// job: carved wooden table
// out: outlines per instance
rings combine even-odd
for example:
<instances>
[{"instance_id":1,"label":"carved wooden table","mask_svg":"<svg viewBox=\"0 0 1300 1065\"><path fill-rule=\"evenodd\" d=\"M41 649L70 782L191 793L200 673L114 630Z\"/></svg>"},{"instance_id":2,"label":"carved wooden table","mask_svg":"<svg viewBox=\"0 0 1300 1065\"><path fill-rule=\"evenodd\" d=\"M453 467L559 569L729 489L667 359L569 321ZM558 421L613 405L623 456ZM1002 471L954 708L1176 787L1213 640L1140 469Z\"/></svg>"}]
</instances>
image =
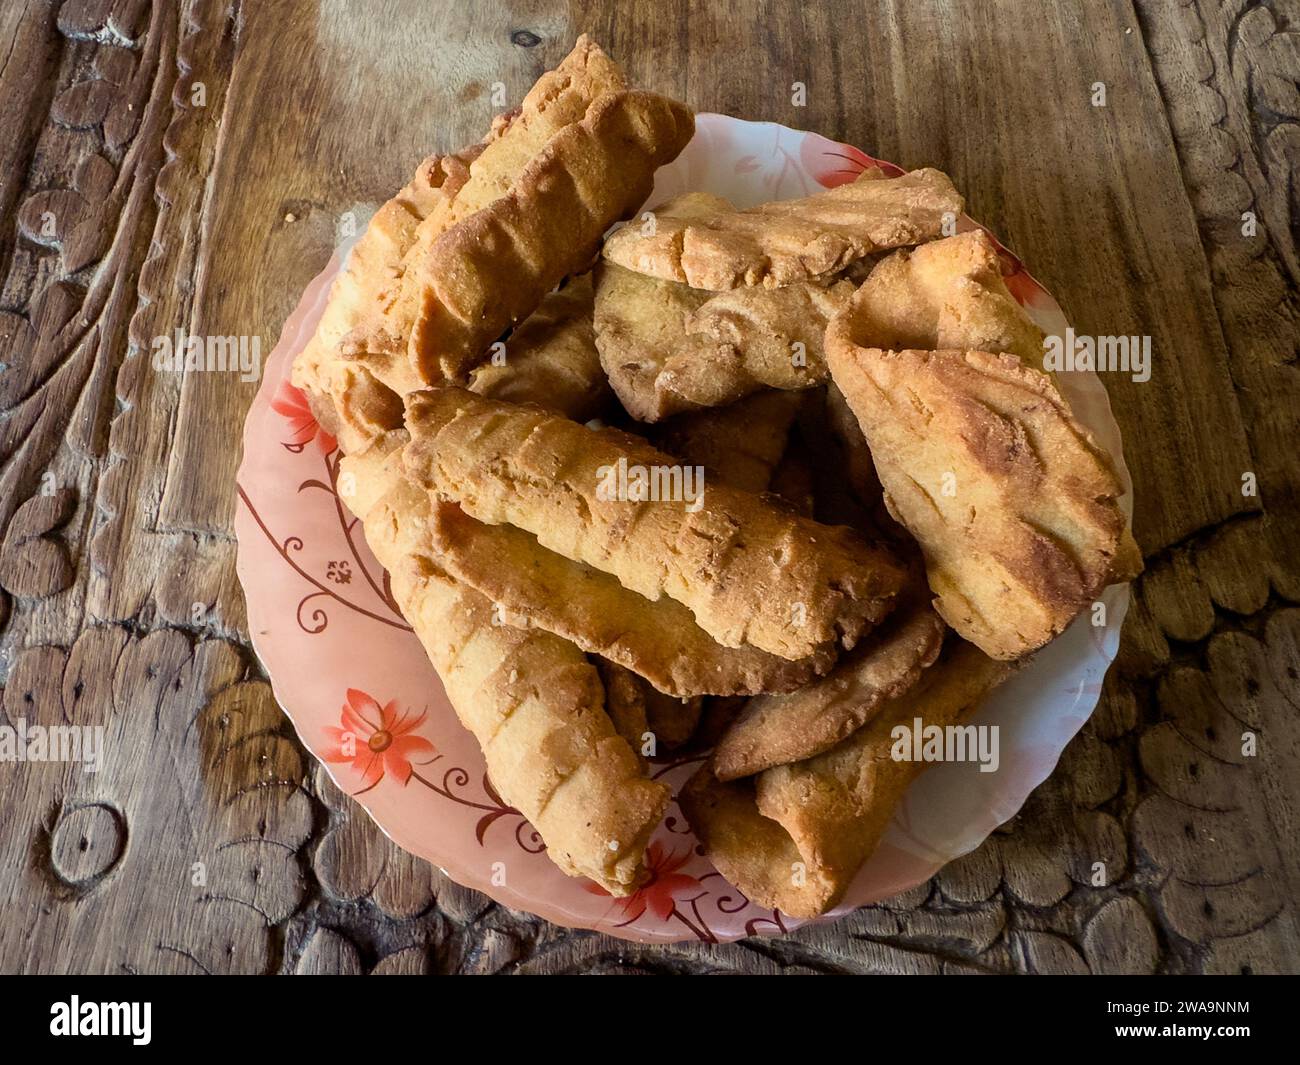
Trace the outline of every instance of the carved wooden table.
<instances>
[{"instance_id":1,"label":"carved wooden table","mask_svg":"<svg viewBox=\"0 0 1300 1065\"><path fill-rule=\"evenodd\" d=\"M1300 608L1297 164L1300 160L1300 2L1151 0L775 3L713 3L684 22L665 5L522 3L18 0L0 5L0 411L0 675L4 723L103 725L108 755L99 774L65 762L2 763L0 969L38 971L470 972L659 971L1295 971L1300 969ZM268 352L305 283L324 265L343 213L387 197L426 152L476 140L491 115L494 83L513 101L587 29L643 84L706 109L815 129L909 166L936 165L951 173L970 205L1057 295L1079 333L1152 336L1151 380L1106 375L1137 486L1136 532L1148 562L1101 707L1015 821L923 887L828 927L728 946L635 947L506 911L397 850L300 750L250 650L231 530L241 423L256 386L229 374L156 372L150 358L155 336L255 334Z\"/></svg>"}]
</instances>

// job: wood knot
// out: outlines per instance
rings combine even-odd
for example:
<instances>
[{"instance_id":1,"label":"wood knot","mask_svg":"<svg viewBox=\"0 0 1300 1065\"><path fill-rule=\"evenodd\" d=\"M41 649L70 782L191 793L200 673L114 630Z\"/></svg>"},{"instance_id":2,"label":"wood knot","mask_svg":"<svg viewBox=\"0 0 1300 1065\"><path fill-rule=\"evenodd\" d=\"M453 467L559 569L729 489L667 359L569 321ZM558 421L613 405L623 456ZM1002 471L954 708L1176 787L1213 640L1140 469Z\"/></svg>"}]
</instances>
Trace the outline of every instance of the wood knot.
<instances>
[{"instance_id":1,"label":"wood knot","mask_svg":"<svg viewBox=\"0 0 1300 1065\"><path fill-rule=\"evenodd\" d=\"M50 863L55 876L63 883L78 889L87 889L103 878L117 865L124 853L127 835L125 815L106 803L89 803L63 809L51 833L50 842Z\"/></svg>"}]
</instances>

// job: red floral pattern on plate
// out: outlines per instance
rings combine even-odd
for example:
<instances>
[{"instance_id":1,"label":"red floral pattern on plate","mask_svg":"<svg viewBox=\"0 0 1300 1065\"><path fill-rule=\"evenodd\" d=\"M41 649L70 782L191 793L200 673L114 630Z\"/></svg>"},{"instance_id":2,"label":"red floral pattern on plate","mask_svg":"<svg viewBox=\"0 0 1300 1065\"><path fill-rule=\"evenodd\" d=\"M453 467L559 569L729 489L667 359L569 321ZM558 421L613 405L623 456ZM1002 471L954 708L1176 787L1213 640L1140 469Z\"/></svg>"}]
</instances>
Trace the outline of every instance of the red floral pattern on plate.
<instances>
[{"instance_id":1,"label":"red floral pattern on plate","mask_svg":"<svg viewBox=\"0 0 1300 1065\"><path fill-rule=\"evenodd\" d=\"M292 450L300 450L313 440L317 440L322 451L326 453L333 451L337 445L335 439L320 427L302 390L287 380L281 382L271 405L272 410L287 420L291 439L283 443L285 447Z\"/></svg>"},{"instance_id":2,"label":"red floral pattern on plate","mask_svg":"<svg viewBox=\"0 0 1300 1065\"><path fill-rule=\"evenodd\" d=\"M335 490L339 457L334 440L317 425L304 396L289 381L290 362L311 336L340 263L338 255L306 291L270 358L246 423L236 523L239 575L245 589L251 638L282 704L306 746L399 845L512 908L528 910L556 922L647 942L725 941L748 935L783 933L803 923L755 905L711 868L674 802L647 850L650 879L629 899L614 899L556 870L530 824L492 789L477 745L459 723L423 650L393 601L387 580ZM1106 591L1106 625L1095 629L1082 618L983 706L976 720L1001 725L1001 771L982 775L974 765L936 765L910 788L878 852L859 873L837 914L908 889L981 842L992 829L1014 815L1095 706L1127 607L1127 588ZM815 134L708 114L698 116L696 137L678 160L658 172L650 207L691 188L712 192L745 206L768 199L802 196L853 178L863 167L878 163L894 174L899 168ZM1081 419L1117 459L1121 445L1104 390L1094 374L1061 374L1057 380ZM1004 248L1008 286L1047 332L1061 333L1067 324L1055 302ZM656 764L655 771L677 793L699 762ZM345 732L357 739L353 756Z\"/></svg>"},{"instance_id":3,"label":"red floral pattern on plate","mask_svg":"<svg viewBox=\"0 0 1300 1065\"><path fill-rule=\"evenodd\" d=\"M397 700L391 700L382 706L370 694L349 688L341 712L340 726L326 727L325 733L331 743L319 752L319 757L330 763L347 764L360 775L360 790L352 794L358 795L375 786L388 775L406 786L414 770L411 757L417 754L431 755L415 764L426 765L435 760L437 752L431 741L414 733L427 718L427 713L416 714L399 710Z\"/></svg>"}]
</instances>

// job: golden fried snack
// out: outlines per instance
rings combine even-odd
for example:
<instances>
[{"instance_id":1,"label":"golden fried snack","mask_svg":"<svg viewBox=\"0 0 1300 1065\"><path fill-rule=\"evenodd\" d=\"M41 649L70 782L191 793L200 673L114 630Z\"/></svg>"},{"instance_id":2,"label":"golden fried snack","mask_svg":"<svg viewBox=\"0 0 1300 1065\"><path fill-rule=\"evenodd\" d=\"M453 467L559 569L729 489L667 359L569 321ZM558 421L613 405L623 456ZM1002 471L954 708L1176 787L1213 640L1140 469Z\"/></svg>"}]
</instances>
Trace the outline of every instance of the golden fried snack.
<instances>
[{"instance_id":1,"label":"golden fried snack","mask_svg":"<svg viewBox=\"0 0 1300 1065\"><path fill-rule=\"evenodd\" d=\"M598 658L595 663L604 686L606 711L616 731L628 744L644 765L646 761L644 749L650 729L647 718L645 693L647 686L641 677L614 662Z\"/></svg>"},{"instance_id":2,"label":"golden fried snack","mask_svg":"<svg viewBox=\"0 0 1300 1065\"><path fill-rule=\"evenodd\" d=\"M451 575L488 597L511 623L534 625L572 641L578 646L633 671L669 697L688 698L703 694L751 694L774 691L793 691L830 668L835 656L829 648L796 663L753 647L723 647L698 625L688 608L666 596L653 601L621 585L615 576L542 547L533 535L507 524L488 525L470 518L455 503L435 502L430 513L430 539L441 566Z\"/></svg>"},{"instance_id":3,"label":"golden fried snack","mask_svg":"<svg viewBox=\"0 0 1300 1065\"><path fill-rule=\"evenodd\" d=\"M590 274L572 279L565 287L547 295L538 307L503 343L504 362L489 361L472 372L469 389L487 397L510 402L535 402L583 423L605 412L613 397L596 349L592 321L593 294Z\"/></svg>"},{"instance_id":4,"label":"golden fried snack","mask_svg":"<svg viewBox=\"0 0 1300 1065\"><path fill-rule=\"evenodd\" d=\"M351 251L343 270L335 280L315 334L293 362L292 384L304 390L317 421L338 440L345 453L362 450L381 434L402 424L403 409L400 395L376 373L379 368L343 352L343 339L363 322L373 318L391 297L402 275L405 259L416 240L420 224L438 205L452 200L469 176L469 163L485 146L478 145L446 157L432 156L422 162L411 182L379 208Z\"/></svg>"},{"instance_id":5,"label":"golden fried snack","mask_svg":"<svg viewBox=\"0 0 1300 1065\"><path fill-rule=\"evenodd\" d=\"M650 437L652 443L685 463L702 466L724 484L749 492L758 493L767 490L775 470L786 451L791 429L801 401L798 393L765 390L722 408L680 415L662 424Z\"/></svg>"},{"instance_id":6,"label":"golden fried snack","mask_svg":"<svg viewBox=\"0 0 1300 1065\"><path fill-rule=\"evenodd\" d=\"M520 175L557 134L585 117L592 103L602 97L629 89L623 70L586 34L582 34L556 70L544 73L526 95L516 115L511 117L509 133L494 140L471 165L469 178L457 198L437 206L430 216L430 223L440 232L507 195Z\"/></svg>"},{"instance_id":7,"label":"golden fried snack","mask_svg":"<svg viewBox=\"0 0 1300 1065\"><path fill-rule=\"evenodd\" d=\"M795 390L811 388L827 378L822 340L828 319L845 306L854 289L847 280L831 283L795 282L778 289L748 289L712 294L605 263L598 269L595 314L596 341L605 370L624 407L639 421L656 422L675 413L724 405L764 388ZM670 204L660 217L675 209Z\"/></svg>"},{"instance_id":8,"label":"golden fried snack","mask_svg":"<svg viewBox=\"0 0 1300 1065\"><path fill-rule=\"evenodd\" d=\"M1014 354L1034 369L1043 369L1044 334L1009 292L1001 275L1001 260L991 239L981 230L974 230L918 247L895 252L878 263L853 300L859 345L889 350L973 350ZM1126 527L1116 553L1113 580L1129 580L1142 571L1141 552ZM857 449L851 447L856 480L868 485L873 478L858 470ZM836 390L832 388L831 412L836 413Z\"/></svg>"},{"instance_id":9,"label":"golden fried snack","mask_svg":"<svg viewBox=\"0 0 1300 1065\"><path fill-rule=\"evenodd\" d=\"M724 781L752 775L774 766L800 761L828 750L862 727L887 700L895 698L911 687L939 653L946 627L926 601L918 600L901 606L838 664L827 677L786 695L762 695L749 700L742 714L720 740L714 754L714 773Z\"/></svg>"},{"instance_id":10,"label":"golden fried snack","mask_svg":"<svg viewBox=\"0 0 1300 1065\"><path fill-rule=\"evenodd\" d=\"M562 130L581 121L595 101L627 89L622 71L584 34L556 70L544 73L514 112L497 116L484 143L463 154L463 164L456 169L452 193L435 199L421 215L400 261L384 271L379 297L354 319L338 344L339 355L361 367L400 396L430 383L408 356L409 335L423 304L426 288L420 269L435 241L454 225L507 193L531 160Z\"/></svg>"},{"instance_id":11,"label":"golden fried snack","mask_svg":"<svg viewBox=\"0 0 1300 1065\"><path fill-rule=\"evenodd\" d=\"M892 756L894 726L946 726L965 719L1013 670L1013 665L988 658L971 645L954 640L911 690L882 706L874 718L840 745L811 759L769 769L755 777L727 783L718 782L707 762L679 795L679 804L711 861L725 878L761 906L772 906L794 917L814 917L835 907L862 865L874 853L908 786L929 764L923 761L896 761Z\"/></svg>"},{"instance_id":12,"label":"golden fried snack","mask_svg":"<svg viewBox=\"0 0 1300 1065\"><path fill-rule=\"evenodd\" d=\"M686 218L659 215L655 226L626 226L607 239L603 252L605 261L664 280L680 282L695 288L720 291L756 285L773 287L830 277L878 250L925 242L939 237L946 221L955 221L964 204L948 177L935 169L922 169L889 179L877 168L869 168L853 182L800 199L772 202L743 211L732 209Z\"/></svg>"},{"instance_id":13,"label":"golden fried snack","mask_svg":"<svg viewBox=\"0 0 1300 1065\"><path fill-rule=\"evenodd\" d=\"M757 906L773 908L793 917L816 917L828 911L848 885L842 878L805 859L791 837L779 823L761 815L756 808L755 777L723 782L716 779L711 763L706 759L677 795L677 802L706 856L722 876Z\"/></svg>"},{"instance_id":14,"label":"golden fried snack","mask_svg":"<svg viewBox=\"0 0 1300 1065\"><path fill-rule=\"evenodd\" d=\"M1124 560L1125 521L1117 502L1123 490L1108 456L1075 419L1048 377L1011 355L966 351L888 351L862 346L855 304L833 321L826 338L832 376L859 421L873 457L890 513L910 531L921 547L937 611L952 628L995 658L1011 659L1028 653L1054 637L1114 579L1117 559Z\"/></svg>"},{"instance_id":15,"label":"golden fried snack","mask_svg":"<svg viewBox=\"0 0 1300 1065\"><path fill-rule=\"evenodd\" d=\"M415 287L416 309L407 352L422 381L465 382L470 371L484 360L487 347L510 326L524 319L562 279L587 267L597 254L603 232L614 222L631 214L650 193L655 169L676 157L694 133L693 115L684 105L650 93L630 91L603 94L594 100L581 120L562 126L524 166L506 192L446 230L431 244L423 260L405 275Z\"/></svg>"},{"instance_id":16,"label":"golden fried snack","mask_svg":"<svg viewBox=\"0 0 1300 1065\"><path fill-rule=\"evenodd\" d=\"M567 874L588 876L612 894L629 895L646 876L642 853L668 802L668 788L647 778L637 757L615 731L603 707L603 688L595 669L575 646L546 632L498 624L490 600L450 578L439 566L428 539L429 497L404 476L399 453L406 434L396 430L364 453L343 459L342 472L350 476L356 490L346 500L363 519L368 544L390 575L393 594L436 668L457 715L480 743L494 788L529 819L547 845L549 857Z\"/></svg>"},{"instance_id":17,"label":"golden fried snack","mask_svg":"<svg viewBox=\"0 0 1300 1065\"><path fill-rule=\"evenodd\" d=\"M699 696L687 699L680 699L657 691L645 679L615 663L602 659L597 663L605 684L609 713L617 728L633 748L644 755L675 749L690 739L700 719L704 698ZM646 741L653 741L653 748L646 751Z\"/></svg>"},{"instance_id":18,"label":"golden fried snack","mask_svg":"<svg viewBox=\"0 0 1300 1065\"><path fill-rule=\"evenodd\" d=\"M903 573L889 555L870 547L848 529L819 525L753 494L714 484L686 499L684 473L672 458L624 432L592 429L537 409L498 403L457 388L424 391L408 398L407 418L413 441L405 452L408 473L425 488L459 504L470 516L491 524L509 523L534 534L544 547L613 575L627 588L655 601L665 595L689 607L699 626L725 647L753 646L796 662L841 643L847 647L889 611Z\"/></svg>"},{"instance_id":19,"label":"golden fried snack","mask_svg":"<svg viewBox=\"0 0 1300 1065\"><path fill-rule=\"evenodd\" d=\"M1028 365L1042 370L1044 354L1044 334L1009 292L1001 275L1001 261L994 244L983 230L973 230L917 247L894 252L876 265L854 299L858 336L864 345L889 350L972 350L1014 353Z\"/></svg>"}]
</instances>

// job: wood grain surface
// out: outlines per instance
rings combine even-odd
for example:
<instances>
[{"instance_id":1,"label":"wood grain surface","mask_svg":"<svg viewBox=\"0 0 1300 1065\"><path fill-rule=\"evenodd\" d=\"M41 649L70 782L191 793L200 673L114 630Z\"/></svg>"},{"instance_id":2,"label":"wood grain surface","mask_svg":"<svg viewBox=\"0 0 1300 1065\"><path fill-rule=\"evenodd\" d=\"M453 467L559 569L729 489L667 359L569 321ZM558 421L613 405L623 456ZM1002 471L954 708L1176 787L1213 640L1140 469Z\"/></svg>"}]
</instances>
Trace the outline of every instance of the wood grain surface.
<instances>
[{"instance_id":1,"label":"wood grain surface","mask_svg":"<svg viewBox=\"0 0 1300 1065\"><path fill-rule=\"evenodd\" d=\"M0 970L236 972L1264 972L1300 970L1300 380L1297 376L1300 2L1231 0L984 0L682 3L273 0L12 0L0 6L0 676L3 723L103 725L110 757L95 775L67 762L0 763L7 807L0 823ZM259 335L267 352L304 286L326 263L341 219L389 196L425 154L476 140L489 123L496 82L511 104L587 30L642 84L708 110L817 130L904 165L942 167L966 194L971 214L990 225L1058 297L1080 334L1150 334L1155 361L1149 382L1106 376L1137 487L1136 532L1148 562L1100 708L1014 822L920 888L835 923L735 945L634 946L509 912L396 849L297 745L250 647L231 530L242 421L257 385L228 374L155 372L149 342L169 333ZM1257 736L1257 754L1242 756L1243 732ZM806 105L792 104L793 82L807 84Z\"/></svg>"}]
</instances>

